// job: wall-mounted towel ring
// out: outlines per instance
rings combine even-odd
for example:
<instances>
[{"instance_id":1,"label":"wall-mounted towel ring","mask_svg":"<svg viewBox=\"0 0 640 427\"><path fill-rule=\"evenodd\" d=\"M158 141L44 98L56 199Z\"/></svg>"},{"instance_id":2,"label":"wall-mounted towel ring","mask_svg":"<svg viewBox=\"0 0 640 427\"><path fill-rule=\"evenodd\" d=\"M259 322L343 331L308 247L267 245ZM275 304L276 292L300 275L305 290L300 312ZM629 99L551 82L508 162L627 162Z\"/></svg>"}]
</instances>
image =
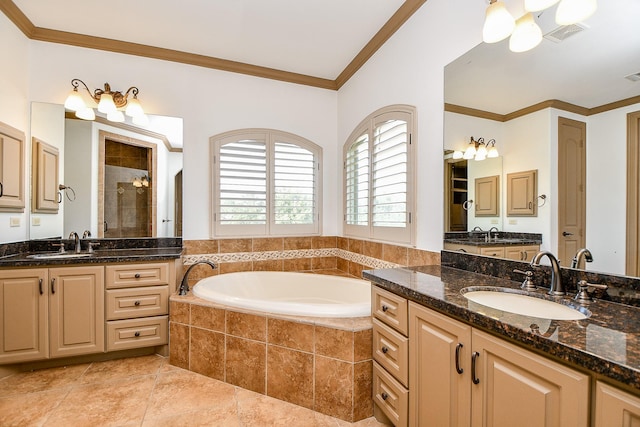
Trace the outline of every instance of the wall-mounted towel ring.
<instances>
[{"instance_id":1,"label":"wall-mounted towel ring","mask_svg":"<svg viewBox=\"0 0 640 427\"><path fill-rule=\"evenodd\" d=\"M471 207L473 203L473 200L470 200L463 202L462 207L463 209L468 211Z\"/></svg>"},{"instance_id":2,"label":"wall-mounted towel ring","mask_svg":"<svg viewBox=\"0 0 640 427\"><path fill-rule=\"evenodd\" d=\"M541 202L538 202L538 208L539 207L541 207L545 205L546 203L547 196L544 194L537 196L537 199L541 199L542 200L542 204L539 204Z\"/></svg>"},{"instance_id":3,"label":"wall-mounted towel ring","mask_svg":"<svg viewBox=\"0 0 640 427\"><path fill-rule=\"evenodd\" d=\"M58 199L58 203L62 202L62 193L64 190L64 193L69 201L75 201L76 197L76 194L72 187L66 186L64 184L60 184L59 186L59 190L58 195L59 195ZM69 194L70 191L72 195L72 198Z\"/></svg>"}]
</instances>

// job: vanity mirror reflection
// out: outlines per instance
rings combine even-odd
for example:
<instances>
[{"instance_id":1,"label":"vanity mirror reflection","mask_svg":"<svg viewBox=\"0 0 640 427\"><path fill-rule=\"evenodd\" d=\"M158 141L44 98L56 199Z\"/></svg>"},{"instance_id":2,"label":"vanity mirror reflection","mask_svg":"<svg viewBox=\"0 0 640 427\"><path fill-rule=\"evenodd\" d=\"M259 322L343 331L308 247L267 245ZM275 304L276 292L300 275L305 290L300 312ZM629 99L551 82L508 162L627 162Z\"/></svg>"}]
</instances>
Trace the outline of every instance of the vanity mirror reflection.
<instances>
[{"instance_id":1,"label":"vanity mirror reflection","mask_svg":"<svg viewBox=\"0 0 640 427\"><path fill-rule=\"evenodd\" d=\"M640 34L637 30L637 18L640 14L640 3L633 0L622 0L614 2L599 2L597 12L582 24L578 32L560 33L562 40L543 39L542 43L530 51L519 53L508 51L508 40L493 44L482 43L445 67L445 87L444 150L458 150L468 142L470 136L495 139L502 159L501 186L501 201L505 201L506 174L537 170L537 193L547 198L538 200L537 216L517 217L506 216L505 203L501 203L501 213L498 227L501 231L543 234L541 249L557 253L564 242L562 219L559 213L561 199L559 173L566 170L565 164L559 167L559 119L565 118L586 124L585 183L564 197L572 197L583 188L585 224L578 231L593 254L594 261L586 266L588 270L619 274L640 275L636 272L627 273L626 262L627 257L638 258L638 252L626 249L627 177L627 125L628 115L640 110L640 79L632 77L640 72ZM553 19L555 8L551 8L535 17L544 35L558 28ZM514 16L522 12L522 1L504 0ZM569 266L572 254L562 256L562 266ZM469 221L466 229L471 230L474 225Z\"/></svg>"},{"instance_id":2,"label":"vanity mirror reflection","mask_svg":"<svg viewBox=\"0 0 640 427\"><path fill-rule=\"evenodd\" d=\"M58 150L60 191L57 195L59 210L51 213L31 211L30 217L29 238L36 239L67 236L73 231L80 233L88 230L93 238L126 237L181 237L182 198L182 118L150 115L148 124L143 127L127 123L114 123L100 117L93 121L80 120L66 113L63 105L33 102L31 112L31 134L34 140L42 140Z\"/></svg>"}]
</instances>

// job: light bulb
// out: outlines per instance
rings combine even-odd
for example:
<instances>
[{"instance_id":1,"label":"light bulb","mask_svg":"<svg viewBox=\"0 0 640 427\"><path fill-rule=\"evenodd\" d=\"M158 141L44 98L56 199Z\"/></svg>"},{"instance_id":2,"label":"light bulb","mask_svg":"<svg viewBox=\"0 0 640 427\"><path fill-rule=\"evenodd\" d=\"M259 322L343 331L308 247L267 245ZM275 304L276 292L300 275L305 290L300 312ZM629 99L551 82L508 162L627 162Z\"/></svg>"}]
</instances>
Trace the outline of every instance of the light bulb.
<instances>
[{"instance_id":1,"label":"light bulb","mask_svg":"<svg viewBox=\"0 0 640 427\"><path fill-rule=\"evenodd\" d=\"M511 36L509 42L509 49L514 52L524 52L534 48L542 41L542 32L540 28L536 23L531 13L527 13L519 18L516 23L516 27Z\"/></svg>"},{"instance_id":2,"label":"light bulb","mask_svg":"<svg viewBox=\"0 0 640 427\"><path fill-rule=\"evenodd\" d=\"M592 15L597 10L597 0L561 0L556 11L555 21L559 25L571 25L583 21Z\"/></svg>"},{"instance_id":3,"label":"light bulb","mask_svg":"<svg viewBox=\"0 0 640 427\"><path fill-rule=\"evenodd\" d=\"M494 43L502 40L509 36L513 31L515 27L515 21L512 15L507 10L503 2L499 0L492 3L487 7L485 20L483 28L483 41L486 43Z\"/></svg>"},{"instance_id":4,"label":"light bulb","mask_svg":"<svg viewBox=\"0 0 640 427\"><path fill-rule=\"evenodd\" d=\"M98 104L98 111L102 113L107 114L111 113L117 110L115 103L114 103L112 95L107 93L101 93L100 100Z\"/></svg>"}]
</instances>

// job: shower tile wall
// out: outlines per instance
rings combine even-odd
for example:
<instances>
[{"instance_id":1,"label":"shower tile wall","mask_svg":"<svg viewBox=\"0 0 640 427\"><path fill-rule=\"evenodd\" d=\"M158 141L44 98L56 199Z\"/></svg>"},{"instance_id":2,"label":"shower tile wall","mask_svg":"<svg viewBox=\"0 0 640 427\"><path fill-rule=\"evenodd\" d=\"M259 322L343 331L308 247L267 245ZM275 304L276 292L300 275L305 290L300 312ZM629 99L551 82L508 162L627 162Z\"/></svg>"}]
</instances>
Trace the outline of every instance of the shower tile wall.
<instances>
[{"instance_id":1,"label":"shower tile wall","mask_svg":"<svg viewBox=\"0 0 640 427\"><path fill-rule=\"evenodd\" d=\"M134 179L139 179L150 176L149 167L148 149L112 141L105 140L105 190L104 217L107 224L105 228L105 237L145 237L151 235L151 198L150 194L151 188L151 182L148 186L136 187L133 184Z\"/></svg>"}]
</instances>

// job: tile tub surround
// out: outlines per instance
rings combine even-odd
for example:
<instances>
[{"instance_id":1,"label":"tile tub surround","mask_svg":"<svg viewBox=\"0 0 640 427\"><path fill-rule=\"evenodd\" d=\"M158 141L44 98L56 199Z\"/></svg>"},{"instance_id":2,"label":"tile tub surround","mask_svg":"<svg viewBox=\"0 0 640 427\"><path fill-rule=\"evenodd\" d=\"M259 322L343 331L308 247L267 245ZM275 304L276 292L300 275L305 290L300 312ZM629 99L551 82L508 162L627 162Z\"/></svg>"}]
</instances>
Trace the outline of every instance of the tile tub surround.
<instances>
[{"instance_id":1,"label":"tile tub surround","mask_svg":"<svg viewBox=\"0 0 640 427\"><path fill-rule=\"evenodd\" d=\"M275 316L246 311L230 310L190 295L184 296L173 295L170 300L170 353L169 360L171 364L231 384L350 422L358 421L373 416L372 394L372 327L370 318L342 319L322 319L286 316Z\"/></svg>"},{"instance_id":2,"label":"tile tub surround","mask_svg":"<svg viewBox=\"0 0 640 427\"><path fill-rule=\"evenodd\" d=\"M212 260L218 267L215 271L205 265L198 265L190 272L189 283L190 287L202 278L217 274L241 271L305 271L322 272L323 270L338 271L350 276L361 278L363 270L374 268L389 268L403 266L440 265L440 253L364 240L332 236L305 236L301 237L202 240L184 240L183 272L196 260Z\"/></svg>"},{"instance_id":3,"label":"tile tub surround","mask_svg":"<svg viewBox=\"0 0 640 427\"><path fill-rule=\"evenodd\" d=\"M515 315L508 315L493 317L476 312L460 291L467 286L497 286L518 289L521 282L483 274L479 274L442 265L365 271L363 276L386 290L448 315L463 322L519 344L528 349L536 351L600 379L606 379L640 396L640 308L607 301L597 301L590 305L591 317L577 321L547 321L539 319L540 330L531 329L531 319ZM443 264L448 256L443 251ZM547 289L541 289L535 292L546 293Z\"/></svg>"}]
</instances>

